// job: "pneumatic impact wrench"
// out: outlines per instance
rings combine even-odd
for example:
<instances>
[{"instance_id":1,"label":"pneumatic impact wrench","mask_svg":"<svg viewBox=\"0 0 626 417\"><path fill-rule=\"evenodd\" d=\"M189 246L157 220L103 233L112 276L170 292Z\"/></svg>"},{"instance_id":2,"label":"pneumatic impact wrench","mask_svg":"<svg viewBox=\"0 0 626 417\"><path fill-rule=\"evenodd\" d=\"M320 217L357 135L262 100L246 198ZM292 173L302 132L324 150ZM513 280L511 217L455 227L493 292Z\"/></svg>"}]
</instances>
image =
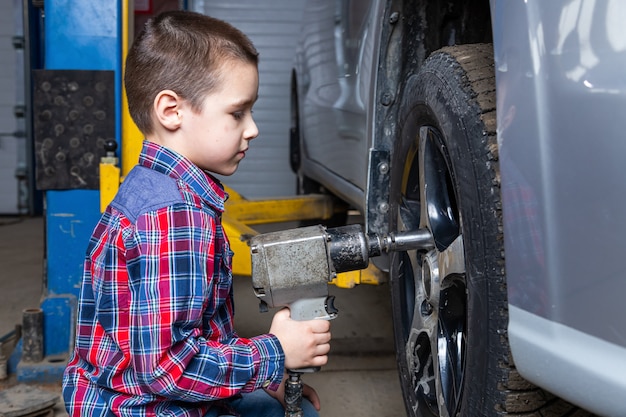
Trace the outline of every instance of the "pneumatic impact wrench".
<instances>
[{"instance_id":1,"label":"pneumatic impact wrench","mask_svg":"<svg viewBox=\"0 0 626 417\"><path fill-rule=\"evenodd\" d=\"M262 312L275 307L289 307L291 318L300 321L316 319L330 320L336 317L337 311L334 306L334 296L329 296L328 284L338 273L362 269L368 266L370 257L379 256L384 252L415 249L428 249L434 246L430 232L425 229L382 236L364 233L360 225L350 225L330 229L320 226L313 226L268 233L252 237L250 242L252 262L252 282L255 294L259 298ZM302 384L300 377L301 373L316 372L320 368L288 369L289 376L285 386L286 417L302 417Z\"/></svg>"}]
</instances>

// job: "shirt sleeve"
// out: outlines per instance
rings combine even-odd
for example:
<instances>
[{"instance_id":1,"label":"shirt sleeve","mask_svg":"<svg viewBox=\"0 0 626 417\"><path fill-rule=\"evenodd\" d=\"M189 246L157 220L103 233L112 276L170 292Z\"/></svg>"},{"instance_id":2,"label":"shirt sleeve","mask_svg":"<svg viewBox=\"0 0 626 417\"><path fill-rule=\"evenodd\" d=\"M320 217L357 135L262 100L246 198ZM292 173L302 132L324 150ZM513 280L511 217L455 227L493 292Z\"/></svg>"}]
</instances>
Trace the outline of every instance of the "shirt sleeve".
<instances>
[{"instance_id":1,"label":"shirt sleeve","mask_svg":"<svg viewBox=\"0 0 626 417\"><path fill-rule=\"evenodd\" d=\"M232 276L230 272L230 257L223 253L224 247L216 247L218 218L206 210L181 205L169 207L140 216L137 221L132 243L127 255L131 301L129 305L129 343L128 350L140 388L167 398L188 401L207 401L230 397L238 393L265 387L276 390L282 378L284 369L284 353L277 338L268 334L248 339L236 337L232 327Z\"/></svg>"}]
</instances>

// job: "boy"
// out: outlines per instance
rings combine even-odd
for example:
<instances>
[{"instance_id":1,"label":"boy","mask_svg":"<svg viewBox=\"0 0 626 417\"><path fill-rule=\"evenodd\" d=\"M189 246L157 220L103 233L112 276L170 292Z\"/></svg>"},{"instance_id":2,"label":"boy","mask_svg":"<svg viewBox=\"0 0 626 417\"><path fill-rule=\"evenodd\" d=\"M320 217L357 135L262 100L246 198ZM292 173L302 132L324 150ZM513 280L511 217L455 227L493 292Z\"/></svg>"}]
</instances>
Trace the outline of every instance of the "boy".
<instances>
[{"instance_id":1,"label":"boy","mask_svg":"<svg viewBox=\"0 0 626 417\"><path fill-rule=\"evenodd\" d=\"M64 375L63 396L70 415L99 416L205 416L232 415L259 416L282 415L283 369L325 365L329 348L330 335L328 321L292 321L287 310L276 312L268 334L246 339L238 337L232 327L233 307L231 261L232 253L220 222L226 196L220 183L207 172L232 175L258 132L251 114L258 92L258 52L246 36L225 22L192 12L177 11L163 14L148 22L127 55L125 78L130 114L146 139L137 166L129 173L95 229L88 247L79 305L75 350ZM316 392L307 386L304 393L312 403L304 402L305 412L315 416L320 405Z\"/></svg>"}]
</instances>

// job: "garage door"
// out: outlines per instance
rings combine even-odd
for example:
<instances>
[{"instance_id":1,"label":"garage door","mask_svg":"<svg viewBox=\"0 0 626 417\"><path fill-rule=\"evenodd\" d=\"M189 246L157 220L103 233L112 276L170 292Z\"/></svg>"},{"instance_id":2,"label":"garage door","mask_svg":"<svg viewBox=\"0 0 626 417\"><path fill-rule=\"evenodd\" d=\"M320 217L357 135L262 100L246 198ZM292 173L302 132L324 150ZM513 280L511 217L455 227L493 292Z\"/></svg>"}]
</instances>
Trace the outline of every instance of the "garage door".
<instances>
[{"instance_id":1,"label":"garage door","mask_svg":"<svg viewBox=\"0 0 626 417\"><path fill-rule=\"evenodd\" d=\"M17 181L15 176L18 162L18 154L23 157L24 147L24 138L17 138L12 134L17 130L14 108L16 101L16 53L11 40L15 34L16 8L15 1L0 1L0 90L3 94L0 94L0 215L15 214L19 212L18 205L18 190Z\"/></svg>"}]
</instances>

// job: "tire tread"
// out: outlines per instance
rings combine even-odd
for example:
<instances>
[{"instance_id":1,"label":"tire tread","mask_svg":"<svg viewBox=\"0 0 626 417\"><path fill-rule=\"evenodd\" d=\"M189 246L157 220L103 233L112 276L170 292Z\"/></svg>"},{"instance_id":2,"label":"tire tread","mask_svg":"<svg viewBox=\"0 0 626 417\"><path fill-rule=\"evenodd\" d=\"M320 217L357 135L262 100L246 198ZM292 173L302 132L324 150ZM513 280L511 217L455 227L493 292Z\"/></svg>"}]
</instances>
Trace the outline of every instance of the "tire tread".
<instances>
[{"instance_id":1,"label":"tire tread","mask_svg":"<svg viewBox=\"0 0 626 417\"><path fill-rule=\"evenodd\" d=\"M461 83L476 103L476 110L484 127L484 133L482 141L482 160L487 162L487 170L484 175L491 180L481 182L483 195L491 197L482 205L489 207L483 215L498 219L498 237L491 242L485 241L484 245L498 250L501 255L498 259L491 260L487 268L492 270L491 277L501 277L498 292L503 293L505 297L491 297L489 303L493 308L490 312L491 316L492 332L500 335L502 343L491 352L492 358L499 358L497 366L489 369L502 369L498 376L500 383L496 394L500 399L495 411L502 416L571 417L592 417L593 415L545 391L524 379L516 370L511 356L506 332L508 321L508 303L506 299L506 284L504 276L504 251L497 247L503 247L502 222L502 206L500 198L500 174L498 160L495 79L493 48L492 44L476 44L445 47L438 52L448 56L450 61L457 62L461 67Z\"/></svg>"}]
</instances>

